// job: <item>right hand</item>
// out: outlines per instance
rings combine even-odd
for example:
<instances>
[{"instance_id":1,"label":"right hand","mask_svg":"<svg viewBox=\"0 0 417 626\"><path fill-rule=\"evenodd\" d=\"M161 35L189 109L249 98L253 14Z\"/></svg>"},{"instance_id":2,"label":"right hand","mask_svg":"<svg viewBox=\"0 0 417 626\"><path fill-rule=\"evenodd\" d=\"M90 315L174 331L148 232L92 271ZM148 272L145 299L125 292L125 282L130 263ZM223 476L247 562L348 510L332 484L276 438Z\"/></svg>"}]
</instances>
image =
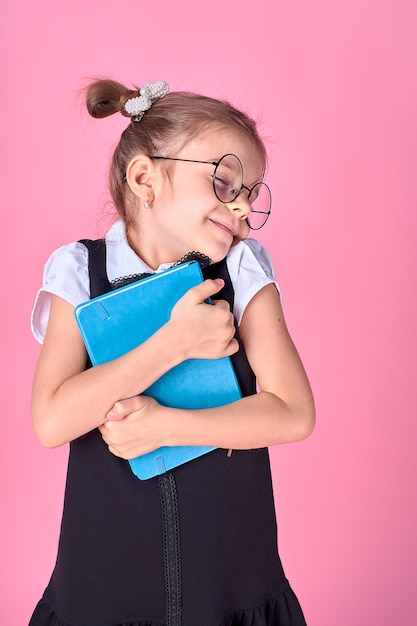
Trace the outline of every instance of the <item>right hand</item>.
<instances>
[{"instance_id":1,"label":"right hand","mask_svg":"<svg viewBox=\"0 0 417 626\"><path fill-rule=\"evenodd\" d=\"M220 279L209 279L192 288L177 302L172 311L169 324L178 329L179 335L180 350L184 352L184 360L190 358L202 358L213 359L232 355L239 350L238 342L234 338L235 331L234 320L228 303L223 300L214 300L211 305L204 301L219 291L224 285L224 281Z\"/></svg>"}]
</instances>

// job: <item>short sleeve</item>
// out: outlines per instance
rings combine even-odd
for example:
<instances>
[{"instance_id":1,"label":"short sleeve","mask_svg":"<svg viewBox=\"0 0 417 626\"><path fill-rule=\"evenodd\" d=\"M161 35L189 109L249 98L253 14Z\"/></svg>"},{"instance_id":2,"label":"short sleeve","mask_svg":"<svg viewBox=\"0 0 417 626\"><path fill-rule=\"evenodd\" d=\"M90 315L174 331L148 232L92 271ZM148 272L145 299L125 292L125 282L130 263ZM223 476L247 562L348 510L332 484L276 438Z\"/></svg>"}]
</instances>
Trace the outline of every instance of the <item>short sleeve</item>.
<instances>
[{"instance_id":1,"label":"short sleeve","mask_svg":"<svg viewBox=\"0 0 417 626\"><path fill-rule=\"evenodd\" d=\"M246 307L255 294L268 284L274 284L279 292L279 287L275 277L271 259L268 252L260 243L253 239L247 239L234 246L230 251L227 258L227 263L235 294L234 307L234 314L239 326Z\"/></svg>"},{"instance_id":2,"label":"short sleeve","mask_svg":"<svg viewBox=\"0 0 417 626\"><path fill-rule=\"evenodd\" d=\"M88 260L88 252L86 247L78 241L61 247L52 253L44 267L42 286L37 294L31 318L32 331L36 339L41 343L43 342L49 318L51 299L51 295L56 295L71 303L74 307L90 298L89 289Z\"/></svg>"}]
</instances>

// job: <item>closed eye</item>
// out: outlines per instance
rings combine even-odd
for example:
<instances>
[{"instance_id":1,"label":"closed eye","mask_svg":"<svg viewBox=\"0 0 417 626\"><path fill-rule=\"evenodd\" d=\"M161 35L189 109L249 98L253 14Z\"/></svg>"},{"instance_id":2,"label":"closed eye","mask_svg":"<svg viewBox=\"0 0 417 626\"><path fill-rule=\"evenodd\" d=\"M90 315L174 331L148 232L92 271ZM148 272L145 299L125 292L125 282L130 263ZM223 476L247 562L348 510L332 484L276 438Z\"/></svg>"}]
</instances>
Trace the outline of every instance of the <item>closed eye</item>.
<instances>
[{"instance_id":1,"label":"closed eye","mask_svg":"<svg viewBox=\"0 0 417 626\"><path fill-rule=\"evenodd\" d=\"M214 182L216 191L219 197L224 201L232 200L238 195L238 191L232 184L229 179L220 176L216 176Z\"/></svg>"},{"instance_id":2,"label":"closed eye","mask_svg":"<svg viewBox=\"0 0 417 626\"><path fill-rule=\"evenodd\" d=\"M223 187L226 188L230 186L230 182L227 179L217 176L215 178L215 184Z\"/></svg>"}]
</instances>

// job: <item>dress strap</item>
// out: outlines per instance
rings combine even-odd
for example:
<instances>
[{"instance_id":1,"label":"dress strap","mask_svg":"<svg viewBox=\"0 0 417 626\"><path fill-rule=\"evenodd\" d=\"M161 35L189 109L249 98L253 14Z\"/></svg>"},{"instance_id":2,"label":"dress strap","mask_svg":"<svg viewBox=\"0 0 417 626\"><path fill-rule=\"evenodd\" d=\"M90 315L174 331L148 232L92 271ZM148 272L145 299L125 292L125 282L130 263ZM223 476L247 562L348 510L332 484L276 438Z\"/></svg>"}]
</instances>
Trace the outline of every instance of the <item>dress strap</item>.
<instances>
[{"instance_id":1,"label":"dress strap","mask_svg":"<svg viewBox=\"0 0 417 626\"><path fill-rule=\"evenodd\" d=\"M233 311L234 301L234 292L231 280L227 266L226 257L220 261L202 269L203 277L206 279L222 278L225 283L223 288L215 295L215 299L222 299L228 302L232 311Z\"/></svg>"},{"instance_id":2,"label":"dress strap","mask_svg":"<svg viewBox=\"0 0 417 626\"><path fill-rule=\"evenodd\" d=\"M238 328L235 319L235 337L239 344L239 350L230 357L234 369L243 395L252 395L256 393L256 378L250 365L240 339ZM204 278L222 278L225 283L224 287L215 295L215 299L223 299L228 302L232 311L234 303L234 291L230 275L228 270L226 257L219 262L202 269Z\"/></svg>"},{"instance_id":3,"label":"dress strap","mask_svg":"<svg viewBox=\"0 0 417 626\"><path fill-rule=\"evenodd\" d=\"M89 261L88 265L90 284L90 298L93 298L108 292L112 289L111 284L108 279L106 269L106 243L104 239L91 240L89 239L78 240L87 247L89 255Z\"/></svg>"}]
</instances>

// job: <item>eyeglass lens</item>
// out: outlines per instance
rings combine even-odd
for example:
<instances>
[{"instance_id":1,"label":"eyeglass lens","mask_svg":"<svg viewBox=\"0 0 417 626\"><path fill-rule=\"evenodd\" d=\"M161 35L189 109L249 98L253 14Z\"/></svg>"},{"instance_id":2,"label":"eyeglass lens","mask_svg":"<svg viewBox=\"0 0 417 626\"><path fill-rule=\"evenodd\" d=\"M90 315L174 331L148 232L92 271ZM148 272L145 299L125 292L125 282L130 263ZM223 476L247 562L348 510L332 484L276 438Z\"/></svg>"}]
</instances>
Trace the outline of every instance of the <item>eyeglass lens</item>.
<instances>
[{"instance_id":1,"label":"eyeglass lens","mask_svg":"<svg viewBox=\"0 0 417 626\"><path fill-rule=\"evenodd\" d=\"M231 154L227 154L220 159L215 169L213 176L213 185L216 196L221 202L226 203L231 202L236 199L240 192L248 194L248 199L253 209L247 219L249 225L251 229L256 230L262 227L268 219L271 206L271 194L267 185L262 182L255 184L252 188L249 193L246 189L242 190L243 182L243 170L242 163L236 155Z\"/></svg>"}]
</instances>

